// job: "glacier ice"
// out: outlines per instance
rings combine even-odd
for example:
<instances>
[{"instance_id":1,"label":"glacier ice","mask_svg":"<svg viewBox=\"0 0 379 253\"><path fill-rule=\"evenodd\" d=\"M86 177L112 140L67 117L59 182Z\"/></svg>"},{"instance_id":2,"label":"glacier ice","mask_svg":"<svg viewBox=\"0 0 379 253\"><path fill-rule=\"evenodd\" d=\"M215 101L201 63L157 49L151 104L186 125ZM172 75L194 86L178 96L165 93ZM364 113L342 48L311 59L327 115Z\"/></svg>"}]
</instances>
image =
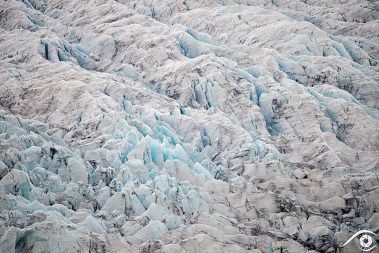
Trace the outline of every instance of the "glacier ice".
<instances>
[{"instance_id":1,"label":"glacier ice","mask_svg":"<svg viewBox=\"0 0 379 253\"><path fill-rule=\"evenodd\" d=\"M378 4L374 1L365 1L235 0L138 1L130 0L109 1L99 0L80 1L58 0L8 0L0 3L0 138L0 252L292 252L335 252L355 230L364 229L378 231L379 97L378 59L379 53Z\"/></svg>"}]
</instances>

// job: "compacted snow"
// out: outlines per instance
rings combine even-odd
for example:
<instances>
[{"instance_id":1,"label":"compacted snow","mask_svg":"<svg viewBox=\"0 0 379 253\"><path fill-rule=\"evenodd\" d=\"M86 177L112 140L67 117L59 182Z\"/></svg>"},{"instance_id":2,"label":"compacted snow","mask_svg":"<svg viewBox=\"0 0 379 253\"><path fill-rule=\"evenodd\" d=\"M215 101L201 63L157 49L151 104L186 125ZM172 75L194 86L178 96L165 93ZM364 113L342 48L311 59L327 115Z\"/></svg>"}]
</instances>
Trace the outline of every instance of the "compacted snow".
<instances>
[{"instance_id":1,"label":"compacted snow","mask_svg":"<svg viewBox=\"0 0 379 253\"><path fill-rule=\"evenodd\" d=\"M228 252L276 252L280 253L335 252L352 234L361 229L379 230L379 2L364 0L183 0L87 0L1 0L0 8L0 252Z\"/></svg>"}]
</instances>

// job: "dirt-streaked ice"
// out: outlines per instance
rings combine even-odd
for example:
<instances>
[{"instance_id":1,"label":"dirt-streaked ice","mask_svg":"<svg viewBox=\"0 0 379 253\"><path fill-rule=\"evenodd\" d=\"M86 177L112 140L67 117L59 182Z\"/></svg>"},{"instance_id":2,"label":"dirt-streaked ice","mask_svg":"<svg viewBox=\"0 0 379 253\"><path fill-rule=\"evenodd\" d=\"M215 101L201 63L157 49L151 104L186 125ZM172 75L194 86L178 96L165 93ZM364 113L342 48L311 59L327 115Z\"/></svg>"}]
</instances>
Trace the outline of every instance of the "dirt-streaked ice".
<instances>
[{"instance_id":1,"label":"dirt-streaked ice","mask_svg":"<svg viewBox=\"0 0 379 253\"><path fill-rule=\"evenodd\" d=\"M109 0L9 0L0 2L0 168L0 252L286 252L293 253L316 252L335 252L352 234L361 229L379 230L379 64L379 6L376 1L224 0L149 1Z\"/></svg>"}]
</instances>

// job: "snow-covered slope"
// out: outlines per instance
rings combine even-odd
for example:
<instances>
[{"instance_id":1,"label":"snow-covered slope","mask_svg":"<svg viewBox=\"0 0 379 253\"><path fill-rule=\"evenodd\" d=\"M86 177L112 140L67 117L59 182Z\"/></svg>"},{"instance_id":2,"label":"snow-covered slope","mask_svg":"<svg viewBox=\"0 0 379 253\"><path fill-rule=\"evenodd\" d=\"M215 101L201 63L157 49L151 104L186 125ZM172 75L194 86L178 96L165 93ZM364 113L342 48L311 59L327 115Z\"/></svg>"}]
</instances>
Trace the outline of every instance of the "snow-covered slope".
<instances>
[{"instance_id":1,"label":"snow-covered slope","mask_svg":"<svg viewBox=\"0 0 379 253\"><path fill-rule=\"evenodd\" d=\"M333 252L360 228L379 231L379 2L364 0L318 1L282 0L209 0L137 0L4 0L0 5L0 252L290 252Z\"/></svg>"}]
</instances>

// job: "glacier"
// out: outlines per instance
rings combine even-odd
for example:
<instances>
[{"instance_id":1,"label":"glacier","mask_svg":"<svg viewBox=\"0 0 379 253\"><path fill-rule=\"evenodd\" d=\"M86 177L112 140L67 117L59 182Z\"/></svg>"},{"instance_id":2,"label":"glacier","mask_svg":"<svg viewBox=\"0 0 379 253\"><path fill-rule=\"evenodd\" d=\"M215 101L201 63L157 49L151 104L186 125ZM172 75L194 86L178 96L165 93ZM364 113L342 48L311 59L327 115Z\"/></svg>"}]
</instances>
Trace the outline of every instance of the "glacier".
<instances>
[{"instance_id":1,"label":"glacier","mask_svg":"<svg viewBox=\"0 0 379 253\"><path fill-rule=\"evenodd\" d=\"M0 252L158 252L209 252L298 253L335 252L360 228L379 233L379 1L359 0L328 1L324 0L184 0L139 0L7 0L0 3ZM342 252L358 252L355 244Z\"/></svg>"}]
</instances>

